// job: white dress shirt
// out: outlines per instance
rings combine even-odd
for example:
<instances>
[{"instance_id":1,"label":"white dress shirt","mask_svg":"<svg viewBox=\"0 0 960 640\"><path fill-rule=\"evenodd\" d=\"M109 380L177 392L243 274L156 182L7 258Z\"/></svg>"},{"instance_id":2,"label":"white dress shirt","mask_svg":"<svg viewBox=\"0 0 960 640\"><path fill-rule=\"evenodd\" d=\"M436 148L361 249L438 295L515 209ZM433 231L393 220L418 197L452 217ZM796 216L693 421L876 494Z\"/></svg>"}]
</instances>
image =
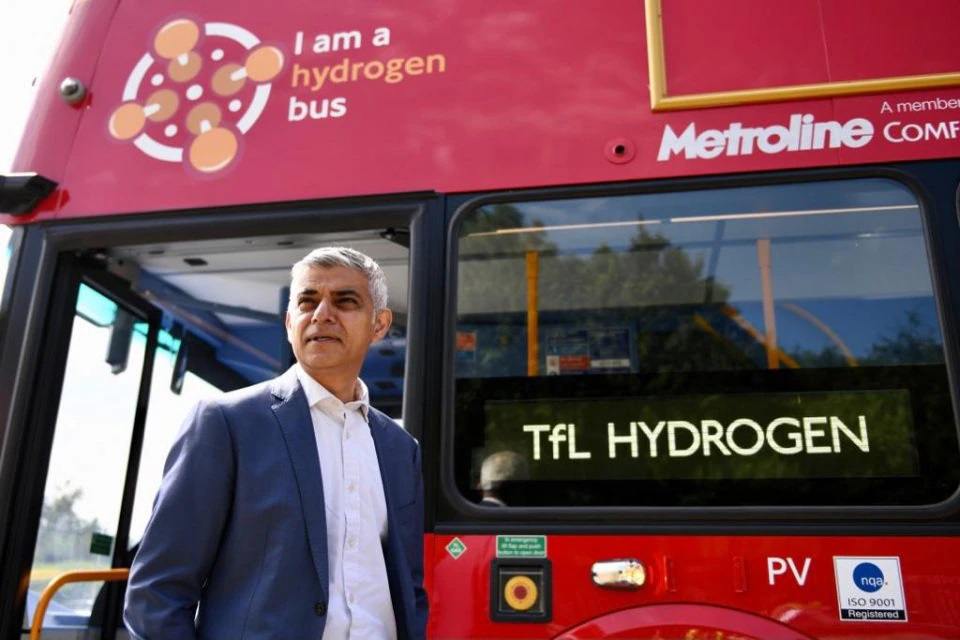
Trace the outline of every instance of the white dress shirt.
<instances>
[{"instance_id":1,"label":"white dress shirt","mask_svg":"<svg viewBox=\"0 0 960 640\"><path fill-rule=\"evenodd\" d=\"M329 596L323 640L397 638L397 632L381 542L387 539L387 516L385 499L377 455L367 421L369 405L367 386L357 379L358 399L345 404L312 378L298 364L296 372L309 406L318 450L323 487L327 533Z\"/></svg>"}]
</instances>

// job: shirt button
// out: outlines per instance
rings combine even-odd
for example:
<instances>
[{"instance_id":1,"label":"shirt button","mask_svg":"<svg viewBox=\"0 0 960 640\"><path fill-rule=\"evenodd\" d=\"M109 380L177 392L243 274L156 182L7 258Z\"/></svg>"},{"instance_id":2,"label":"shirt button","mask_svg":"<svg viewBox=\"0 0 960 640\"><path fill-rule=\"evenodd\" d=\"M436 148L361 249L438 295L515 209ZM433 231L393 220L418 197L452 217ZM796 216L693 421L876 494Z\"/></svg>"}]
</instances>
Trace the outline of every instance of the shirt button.
<instances>
[{"instance_id":1,"label":"shirt button","mask_svg":"<svg viewBox=\"0 0 960 640\"><path fill-rule=\"evenodd\" d=\"M356 489L356 483L352 481L349 481L347 485L347 490L350 492L354 492Z\"/></svg>"},{"instance_id":2,"label":"shirt button","mask_svg":"<svg viewBox=\"0 0 960 640\"><path fill-rule=\"evenodd\" d=\"M327 605L322 602L317 602L314 606L314 610L317 616L324 616L327 611Z\"/></svg>"},{"instance_id":3,"label":"shirt button","mask_svg":"<svg viewBox=\"0 0 960 640\"><path fill-rule=\"evenodd\" d=\"M355 549L357 545L357 541L356 537L350 537L348 540L348 547L351 549Z\"/></svg>"}]
</instances>

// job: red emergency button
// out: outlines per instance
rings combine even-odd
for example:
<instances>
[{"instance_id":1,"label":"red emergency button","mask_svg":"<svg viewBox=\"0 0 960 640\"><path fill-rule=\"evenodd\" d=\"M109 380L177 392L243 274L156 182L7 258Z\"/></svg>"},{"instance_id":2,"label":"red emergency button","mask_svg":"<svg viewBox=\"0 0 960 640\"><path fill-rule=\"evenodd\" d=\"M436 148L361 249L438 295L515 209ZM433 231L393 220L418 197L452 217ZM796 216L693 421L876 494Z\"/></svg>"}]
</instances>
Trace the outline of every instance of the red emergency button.
<instances>
[{"instance_id":1,"label":"red emergency button","mask_svg":"<svg viewBox=\"0 0 960 640\"><path fill-rule=\"evenodd\" d=\"M490 576L490 618L496 622L546 622L552 619L552 593L550 560L543 558L518 558L500 559L492 560Z\"/></svg>"},{"instance_id":2,"label":"red emergency button","mask_svg":"<svg viewBox=\"0 0 960 640\"><path fill-rule=\"evenodd\" d=\"M539 594L536 583L530 578L526 576L514 576L507 581L504 588L504 597L508 605L513 609L519 611L525 611L533 607L537 600Z\"/></svg>"}]
</instances>

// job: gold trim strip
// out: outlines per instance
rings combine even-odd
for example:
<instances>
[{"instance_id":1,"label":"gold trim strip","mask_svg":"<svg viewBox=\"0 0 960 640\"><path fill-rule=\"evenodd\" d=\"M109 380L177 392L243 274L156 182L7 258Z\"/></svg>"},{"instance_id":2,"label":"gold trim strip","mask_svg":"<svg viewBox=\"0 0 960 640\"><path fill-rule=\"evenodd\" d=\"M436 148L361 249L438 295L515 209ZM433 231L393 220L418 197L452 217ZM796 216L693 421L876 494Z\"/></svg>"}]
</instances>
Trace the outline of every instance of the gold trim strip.
<instances>
[{"instance_id":1,"label":"gold trim strip","mask_svg":"<svg viewBox=\"0 0 960 640\"><path fill-rule=\"evenodd\" d=\"M657 111L659 105L666 96L666 82L665 59L663 41L662 15L661 0L645 0L646 28L648 55L649 85L651 104L651 110Z\"/></svg>"},{"instance_id":2,"label":"gold trim strip","mask_svg":"<svg viewBox=\"0 0 960 640\"><path fill-rule=\"evenodd\" d=\"M657 112L764 103L782 101L857 95L897 91L935 88L960 85L960 72L891 77L872 79L783 86L759 89L726 91L669 96L667 92L662 16L662 0L645 0L645 5L651 111Z\"/></svg>"}]
</instances>

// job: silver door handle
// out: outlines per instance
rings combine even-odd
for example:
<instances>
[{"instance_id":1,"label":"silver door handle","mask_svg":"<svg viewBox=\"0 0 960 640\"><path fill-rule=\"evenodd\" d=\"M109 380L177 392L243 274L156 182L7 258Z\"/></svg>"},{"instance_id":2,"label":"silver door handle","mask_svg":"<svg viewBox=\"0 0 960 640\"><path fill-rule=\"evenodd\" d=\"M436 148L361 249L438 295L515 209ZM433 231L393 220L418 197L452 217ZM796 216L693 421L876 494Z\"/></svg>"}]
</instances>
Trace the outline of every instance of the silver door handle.
<instances>
[{"instance_id":1,"label":"silver door handle","mask_svg":"<svg viewBox=\"0 0 960 640\"><path fill-rule=\"evenodd\" d=\"M638 589L646 583L646 571L643 565L638 560L630 558L628 559L616 559L597 562L592 565L592 577L595 584L601 587L619 589Z\"/></svg>"}]
</instances>

